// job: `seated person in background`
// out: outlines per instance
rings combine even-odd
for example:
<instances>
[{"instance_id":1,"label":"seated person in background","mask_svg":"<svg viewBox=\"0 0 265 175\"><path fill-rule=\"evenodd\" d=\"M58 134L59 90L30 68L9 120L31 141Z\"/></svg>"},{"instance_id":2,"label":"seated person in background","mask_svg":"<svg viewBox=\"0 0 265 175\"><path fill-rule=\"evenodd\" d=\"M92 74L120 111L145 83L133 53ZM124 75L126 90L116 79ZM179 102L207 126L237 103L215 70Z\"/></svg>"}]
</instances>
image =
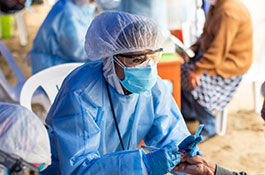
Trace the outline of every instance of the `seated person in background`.
<instances>
[{"instance_id":1,"label":"seated person in background","mask_svg":"<svg viewBox=\"0 0 265 175\"><path fill-rule=\"evenodd\" d=\"M181 109L183 116L186 120L191 119L197 119L200 123L205 125L202 133L204 140L216 134L216 117L212 111L222 111L230 101L238 86L241 81L243 74L248 70L251 65L252 57L252 26L250 13L240 0L213 0L210 1L212 5L208 13L204 27L203 32L197 41L192 47L192 50L196 53L196 57L181 66Z\"/></svg>"},{"instance_id":2,"label":"seated person in background","mask_svg":"<svg viewBox=\"0 0 265 175\"><path fill-rule=\"evenodd\" d=\"M180 160L180 155L178 151L178 143L182 143L181 149L186 150L189 144L200 140L190 135L176 103L171 94L157 73L157 65L162 53L162 34L158 27L148 18L127 13L126 12L105 12L95 17L88 30L86 36L85 48L90 61L74 70L64 81L52 106L47 116L46 122L48 125L52 151L52 165L45 170L43 174L89 174L93 175L110 174L121 175L128 174L132 175L149 174L161 175L170 171ZM148 146L155 147L154 151L147 154L143 149L136 149L143 139ZM198 146L193 146L190 152L193 155L199 154Z\"/></svg>"},{"instance_id":3,"label":"seated person in background","mask_svg":"<svg viewBox=\"0 0 265 175\"><path fill-rule=\"evenodd\" d=\"M95 3L91 0L57 0L59 1L53 6L45 20L41 26L35 38L33 43L33 47L29 54L31 64L32 68L32 75L46 68L56 65L64 63L73 62L84 62L88 60L84 48L84 42L85 34L92 19L92 16L95 10Z\"/></svg>"},{"instance_id":4,"label":"seated person in background","mask_svg":"<svg viewBox=\"0 0 265 175\"><path fill-rule=\"evenodd\" d=\"M38 167L40 171L44 170L51 163L51 159L50 144L48 134L46 129L41 121L35 114L24 107L14 104L0 103L0 147L1 155L3 156L3 152L11 156L19 157L28 162ZM8 169L0 162L0 174L6 175L10 173ZM0 156L1 161L4 161L3 157Z\"/></svg>"}]
</instances>

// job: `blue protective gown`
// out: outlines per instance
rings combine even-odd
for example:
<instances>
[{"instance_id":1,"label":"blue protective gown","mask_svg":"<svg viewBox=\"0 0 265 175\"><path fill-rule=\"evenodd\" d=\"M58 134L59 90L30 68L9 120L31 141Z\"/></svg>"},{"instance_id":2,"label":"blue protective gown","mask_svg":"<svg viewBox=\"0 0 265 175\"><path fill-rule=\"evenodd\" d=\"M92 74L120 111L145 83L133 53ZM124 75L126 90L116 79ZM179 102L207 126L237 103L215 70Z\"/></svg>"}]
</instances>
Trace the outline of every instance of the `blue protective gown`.
<instances>
[{"instance_id":1,"label":"blue protective gown","mask_svg":"<svg viewBox=\"0 0 265 175\"><path fill-rule=\"evenodd\" d=\"M48 114L46 122L49 126L49 133L51 142L52 156L52 165L42 174L61 174L65 175L69 174L94 175L111 174L116 175L123 174L138 175L151 173L149 167L144 165L145 152L141 149L135 149L143 139L147 145L161 147L169 143L173 140L178 143L187 136L190 135L185 124L181 114L172 96L165 85L160 78L151 90L141 94L122 95L109 85L110 92L121 135L126 151L122 151L121 146L115 126L105 82L102 72L103 65L102 61L95 61L87 63L76 69L65 79L61 88Z\"/></svg>"},{"instance_id":2,"label":"blue protective gown","mask_svg":"<svg viewBox=\"0 0 265 175\"><path fill-rule=\"evenodd\" d=\"M32 75L46 68L59 64L70 62L83 62L87 60L87 56L84 49L85 35L89 25L93 17L85 14L81 7L72 2L72 0L59 0L52 8L49 13L39 30L34 40L33 48L29 54L31 59L32 69Z\"/></svg>"}]
</instances>

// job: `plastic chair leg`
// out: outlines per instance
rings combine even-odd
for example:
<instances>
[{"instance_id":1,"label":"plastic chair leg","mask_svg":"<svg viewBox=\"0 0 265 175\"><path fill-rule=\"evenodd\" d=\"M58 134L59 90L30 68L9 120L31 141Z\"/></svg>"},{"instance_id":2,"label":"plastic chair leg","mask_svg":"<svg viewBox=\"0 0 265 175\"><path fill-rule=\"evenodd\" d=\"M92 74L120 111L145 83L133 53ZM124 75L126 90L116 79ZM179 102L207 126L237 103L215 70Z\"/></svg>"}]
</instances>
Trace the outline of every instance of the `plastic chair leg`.
<instances>
[{"instance_id":1,"label":"plastic chair leg","mask_svg":"<svg viewBox=\"0 0 265 175\"><path fill-rule=\"evenodd\" d=\"M225 135L227 126L227 112L225 108L223 111L217 111L216 114L216 133L219 135Z\"/></svg>"},{"instance_id":2,"label":"plastic chair leg","mask_svg":"<svg viewBox=\"0 0 265 175\"><path fill-rule=\"evenodd\" d=\"M23 47L24 46L28 43L28 39L26 27L24 17L24 10L23 10L16 12L14 15L16 19L17 26L19 34L20 43Z\"/></svg>"},{"instance_id":3,"label":"plastic chair leg","mask_svg":"<svg viewBox=\"0 0 265 175\"><path fill-rule=\"evenodd\" d=\"M254 81L253 84L253 89L254 105L254 109L257 114L259 114L261 110L263 97L262 96L260 90L260 88L263 82L261 81Z\"/></svg>"},{"instance_id":4,"label":"plastic chair leg","mask_svg":"<svg viewBox=\"0 0 265 175\"><path fill-rule=\"evenodd\" d=\"M57 1L55 0L47 0L49 5L51 6L55 4L54 3Z\"/></svg>"}]
</instances>

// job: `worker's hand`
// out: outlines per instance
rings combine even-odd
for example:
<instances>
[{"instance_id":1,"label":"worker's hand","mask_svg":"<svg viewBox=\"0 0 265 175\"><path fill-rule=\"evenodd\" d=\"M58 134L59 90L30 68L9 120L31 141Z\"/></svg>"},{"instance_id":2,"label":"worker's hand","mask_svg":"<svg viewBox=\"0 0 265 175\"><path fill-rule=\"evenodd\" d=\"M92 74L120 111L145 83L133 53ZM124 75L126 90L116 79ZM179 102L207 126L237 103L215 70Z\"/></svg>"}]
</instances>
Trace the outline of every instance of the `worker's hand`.
<instances>
[{"instance_id":1,"label":"worker's hand","mask_svg":"<svg viewBox=\"0 0 265 175\"><path fill-rule=\"evenodd\" d=\"M178 150L178 146L175 144L171 144L173 145L168 145L160 149L150 153L146 154L146 160L152 172L151 174L154 175L161 175L165 174L174 168L180 161L181 154L179 154Z\"/></svg>"},{"instance_id":2,"label":"worker's hand","mask_svg":"<svg viewBox=\"0 0 265 175\"><path fill-rule=\"evenodd\" d=\"M197 86L201 86L200 78L201 77L197 75L192 72L190 72L189 77L189 82L191 89L193 89Z\"/></svg>"},{"instance_id":3,"label":"worker's hand","mask_svg":"<svg viewBox=\"0 0 265 175\"><path fill-rule=\"evenodd\" d=\"M175 166L176 167L172 169L172 171L183 172L188 174L199 175L203 174L206 175L214 175L216 170L216 164L206 159L207 158L199 155L193 157L189 157L191 156L187 153L186 153L179 164Z\"/></svg>"},{"instance_id":4,"label":"worker's hand","mask_svg":"<svg viewBox=\"0 0 265 175\"><path fill-rule=\"evenodd\" d=\"M202 141L202 136L201 136L190 135L188 136L180 143L178 147L179 147L179 149L183 150L190 153L191 158L192 157L196 155L202 155L202 152L198 149L197 144Z\"/></svg>"}]
</instances>

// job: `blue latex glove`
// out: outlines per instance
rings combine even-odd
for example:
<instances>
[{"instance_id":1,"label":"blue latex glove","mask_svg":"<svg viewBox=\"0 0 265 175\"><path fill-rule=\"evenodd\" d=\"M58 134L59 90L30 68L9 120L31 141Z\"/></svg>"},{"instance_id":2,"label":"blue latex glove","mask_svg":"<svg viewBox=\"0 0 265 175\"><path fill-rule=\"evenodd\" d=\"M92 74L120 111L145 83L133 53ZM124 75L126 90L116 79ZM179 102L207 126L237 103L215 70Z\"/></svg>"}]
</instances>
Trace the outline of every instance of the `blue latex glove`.
<instances>
[{"instance_id":1,"label":"blue latex glove","mask_svg":"<svg viewBox=\"0 0 265 175\"><path fill-rule=\"evenodd\" d=\"M202 155L202 152L198 149L197 144L202 141L202 136L190 135L186 137L179 145L179 149L186 150L184 151L188 151L190 152L190 156L192 157L196 155Z\"/></svg>"},{"instance_id":2,"label":"blue latex glove","mask_svg":"<svg viewBox=\"0 0 265 175\"><path fill-rule=\"evenodd\" d=\"M178 151L178 147L176 144L172 144L156 150L147 154L146 155L146 160L152 172L150 173L153 175L161 175L165 174L171 170L179 163L181 159L180 160L181 155Z\"/></svg>"},{"instance_id":3,"label":"blue latex glove","mask_svg":"<svg viewBox=\"0 0 265 175\"><path fill-rule=\"evenodd\" d=\"M193 135L191 135L187 137L179 144L179 148L183 150L188 151L190 152L190 156L192 157L196 155L202 155L202 152L198 149L197 144L202 141L202 137L198 135L201 133L201 132L204 126L202 123L198 128L195 134Z\"/></svg>"}]
</instances>

